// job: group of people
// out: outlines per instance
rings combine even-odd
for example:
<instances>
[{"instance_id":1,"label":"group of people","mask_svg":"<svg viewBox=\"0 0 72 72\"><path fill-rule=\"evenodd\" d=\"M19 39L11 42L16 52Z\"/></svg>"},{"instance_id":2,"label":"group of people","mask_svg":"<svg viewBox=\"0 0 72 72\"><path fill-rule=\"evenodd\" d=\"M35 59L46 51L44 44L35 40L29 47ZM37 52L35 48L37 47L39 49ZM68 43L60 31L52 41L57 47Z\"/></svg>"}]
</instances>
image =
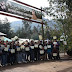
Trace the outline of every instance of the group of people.
<instances>
[{"instance_id":1,"label":"group of people","mask_svg":"<svg viewBox=\"0 0 72 72\"><path fill-rule=\"evenodd\" d=\"M9 64L12 65L16 63L23 63L24 61L24 63L37 61L40 60L47 60L56 59L60 59L59 52L59 42L57 42L57 40L52 41L54 42L50 41L46 42L48 41L44 41L44 43L41 41L33 41L33 40L29 42L27 41L26 41L21 44L17 41L15 43L14 41L10 42L6 41L6 42L0 40L0 50L1 64L3 66L5 66Z\"/></svg>"}]
</instances>

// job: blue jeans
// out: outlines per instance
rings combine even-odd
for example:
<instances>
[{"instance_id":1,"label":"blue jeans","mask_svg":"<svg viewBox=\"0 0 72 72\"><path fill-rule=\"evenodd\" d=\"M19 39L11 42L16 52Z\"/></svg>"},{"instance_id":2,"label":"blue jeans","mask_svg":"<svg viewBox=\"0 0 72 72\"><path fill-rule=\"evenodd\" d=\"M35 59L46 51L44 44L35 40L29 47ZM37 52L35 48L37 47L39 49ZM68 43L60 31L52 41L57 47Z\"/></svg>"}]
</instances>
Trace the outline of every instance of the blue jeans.
<instances>
[{"instance_id":1,"label":"blue jeans","mask_svg":"<svg viewBox=\"0 0 72 72\"><path fill-rule=\"evenodd\" d=\"M25 60L25 52L21 52L21 58L24 63Z\"/></svg>"},{"instance_id":2,"label":"blue jeans","mask_svg":"<svg viewBox=\"0 0 72 72\"><path fill-rule=\"evenodd\" d=\"M16 56L17 58L17 62L22 62L22 57L21 52L17 52Z\"/></svg>"},{"instance_id":3,"label":"blue jeans","mask_svg":"<svg viewBox=\"0 0 72 72\"><path fill-rule=\"evenodd\" d=\"M7 54L2 54L1 59L1 65L6 65L7 63Z\"/></svg>"}]
</instances>

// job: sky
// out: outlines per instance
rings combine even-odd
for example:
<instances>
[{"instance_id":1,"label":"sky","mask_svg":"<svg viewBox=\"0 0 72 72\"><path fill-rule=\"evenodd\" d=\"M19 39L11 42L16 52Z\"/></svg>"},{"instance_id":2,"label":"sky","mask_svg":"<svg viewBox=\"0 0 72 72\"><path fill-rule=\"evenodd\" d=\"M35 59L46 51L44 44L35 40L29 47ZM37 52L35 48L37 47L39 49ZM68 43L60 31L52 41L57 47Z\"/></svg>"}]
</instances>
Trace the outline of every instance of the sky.
<instances>
[{"instance_id":1,"label":"sky","mask_svg":"<svg viewBox=\"0 0 72 72\"><path fill-rule=\"evenodd\" d=\"M20 1L28 4L39 8L44 7L48 7L49 5L48 1L46 0L18 0ZM21 20L19 19L14 18L1 15L0 16L1 21L2 20L7 17L10 22L17 21Z\"/></svg>"}]
</instances>

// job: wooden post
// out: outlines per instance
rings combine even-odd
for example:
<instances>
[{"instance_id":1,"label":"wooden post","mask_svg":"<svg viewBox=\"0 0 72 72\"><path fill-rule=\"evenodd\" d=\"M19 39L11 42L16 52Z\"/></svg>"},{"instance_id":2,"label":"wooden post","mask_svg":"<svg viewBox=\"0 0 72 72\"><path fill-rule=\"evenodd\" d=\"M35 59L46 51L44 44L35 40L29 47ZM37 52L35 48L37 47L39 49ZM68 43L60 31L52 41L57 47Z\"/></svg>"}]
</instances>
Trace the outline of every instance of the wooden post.
<instances>
[{"instance_id":1,"label":"wooden post","mask_svg":"<svg viewBox=\"0 0 72 72\"><path fill-rule=\"evenodd\" d=\"M43 18L42 21L42 35L43 45L44 43L44 30L43 26L44 22L43 24ZM42 6L41 8L41 15L42 13Z\"/></svg>"},{"instance_id":2,"label":"wooden post","mask_svg":"<svg viewBox=\"0 0 72 72\"><path fill-rule=\"evenodd\" d=\"M42 35L43 45L44 43L44 32L43 25L43 21L42 24Z\"/></svg>"}]
</instances>

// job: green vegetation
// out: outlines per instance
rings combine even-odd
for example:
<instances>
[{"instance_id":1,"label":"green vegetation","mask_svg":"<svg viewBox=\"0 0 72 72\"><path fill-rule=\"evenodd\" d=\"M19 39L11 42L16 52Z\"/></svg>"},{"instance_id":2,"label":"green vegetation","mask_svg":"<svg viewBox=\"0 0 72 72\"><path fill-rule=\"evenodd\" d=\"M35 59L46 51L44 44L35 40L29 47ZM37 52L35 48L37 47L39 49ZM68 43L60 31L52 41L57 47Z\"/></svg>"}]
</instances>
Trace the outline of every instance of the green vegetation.
<instances>
[{"instance_id":1,"label":"green vegetation","mask_svg":"<svg viewBox=\"0 0 72 72\"><path fill-rule=\"evenodd\" d=\"M68 50L70 50L71 52L72 48L72 0L48 0L50 5L50 7L48 7L44 8L48 16L52 16L53 18L57 23L57 25L61 25L59 26L59 28L57 27L59 30L55 30L58 31L59 34L57 34L57 36L60 35L62 33L64 33L66 37L66 34L68 36L67 40L68 46ZM61 29L60 27L60 26L63 27ZM54 33L56 34L58 32ZM54 32L54 31L53 30L53 32Z\"/></svg>"}]
</instances>

